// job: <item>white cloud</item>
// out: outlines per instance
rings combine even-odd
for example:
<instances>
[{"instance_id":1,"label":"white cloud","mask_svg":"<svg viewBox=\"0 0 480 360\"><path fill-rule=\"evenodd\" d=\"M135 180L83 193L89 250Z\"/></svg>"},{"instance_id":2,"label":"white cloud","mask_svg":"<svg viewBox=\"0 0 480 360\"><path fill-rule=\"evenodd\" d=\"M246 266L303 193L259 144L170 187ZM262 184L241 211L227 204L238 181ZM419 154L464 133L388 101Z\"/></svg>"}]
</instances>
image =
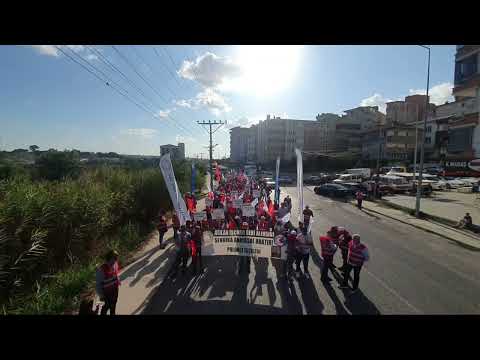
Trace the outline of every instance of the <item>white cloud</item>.
<instances>
[{"instance_id":1,"label":"white cloud","mask_svg":"<svg viewBox=\"0 0 480 360\"><path fill-rule=\"evenodd\" d=\"M191 102L193 101L189 100L185 100L184 99L180 100L174 101L175 104L182 107L191 108L192 106Z\"/></svg>"},{"instance_id":2,"label":"white cloud","mask_svg":"<svg viewBox=\"0 0 480 360\"><path fill-rule=\"evenodd\" d=\"M63 49L63 48L67 48L77 53L81 53L86 51L86 48L82 45L31 45L31 47L35 49L38 52L43 55L58 57L62 55L61 51L58 50L57 47ZM96 60L97 58L95 55L91 54L86 57L89 60Z\"/></svg>"},{"instance_id":3,"label":"white cloud","mask_svg":"<svg viewBox=\"0 0 480 360\"><path fill-rule=\"evenodd\" d=\"M227 103L225 98L220 94L210 88L206 88L201 92L196 95L195 102L196 107L204 107L209 109L213 113L218 116L220 113L224 113L229 112L232 110L231 106Z\"/></svg>"},{"instance_id":4,"label":"white cloud","mask_svg":"<svg viewBox=\"0 0 480 360\"><path fill-rule=\"evenodd\" d=\"M88 54L86 57L87 60L98 60L98 57L96 55L92 54Z\"/></svg>"},{"instance_id":5,"label":"white cloud","mask_svg":"<svg viewBox=\"0 0 480 360\"><path fill-rule=\"evenodd\" d=\"M260 115L248 116L244 116L237 118L238 119L228 121L226 128L229 129L239 126L244 127L249 127L253 125L255 125L259 123L259 121L264 120L266 119L266 115L262 114L258 114ZM281 118L287 118L285 117L281 116L283 117Z\"/></svg>"},{"instance_id":6,"label":"white cloud","mask_svg":"<svg viewBox=\"0 0 480 360\"><path fill-rule=\"evenodd\" d=\"M58 57L60 54L60 53L57 48L56 48L52 45L32 45L32 49L33 48L39 52L41 54L45 55Z\"/></svg>"},{"instance_id":7,"label":"white cloud","mask_svg":"<svg viewBox=\"0 0 480 360\"><path fill-rule=\"evenodd\" d=\"M136 136L146 138L152 138L157 132L157 130L148 128L129 128L131 129L126 129L121 131L122 135Z\"/></svg>"},{"instance_id":8,"label":"white cloud","mask_svg":"<svg viewBox=\"0 0 480 360\"><path fill-rule=\"evenodd\" d=\"M360 106L378 106L380 111L384 113L386 112L386 103L392 101L391 99L387 99L382 96L381 94L375 93L375 94L369 97L364 99L360 102Z\"/></svg>"},{"instance_id":9,"label":"white cloud","mask_svg":"<svg viewBox=\"0 0 480 360\"><path fill-rule=\"evenodd\" d=\"M155 114L159 117L163 118L167 118L169 115L175 108L172 109L160 110Z\"/></svg>"},{"instance_id":10,"label":"white cloud","mask_svg":"<svg viewBox=\"0 0 480 360\"><path fill-rule=\"evenodd\" d=\"M454 99L452 93L453 84L446 82L434 86L430 88L429 92L430 102L431 102L437 105L441 105L448 101L453 101ZM425 95L427 90L423 89L410 89L409 92L410 95L416 94L420 94Z\"/></svg>"},{"instance_id":11,"label":"white cloud","mask_svg":"<svg viewBox=\"0 0 480 360\"><path fill-rule=\"evenodd\" d=\"M240 67L236 64L228 57L221 57L207 51L206 53L198 57L193 61L185 60L177 74L183 78L195 81L207 88L214 88L220 85L228 78L235 77L241 75Z\"/></svg>"},{"instance_id":12,"label":"white cloud","mask_svg":"<svg viewBox=\"0 0 480 360\"><path fill-rule=\"evenodd\" d=\"M187 143L185 144L191 143L195 143L198 141L192 137L188 136L176 135L176 139L175 137L176 143Z\"/></svg>"}]
</instances>

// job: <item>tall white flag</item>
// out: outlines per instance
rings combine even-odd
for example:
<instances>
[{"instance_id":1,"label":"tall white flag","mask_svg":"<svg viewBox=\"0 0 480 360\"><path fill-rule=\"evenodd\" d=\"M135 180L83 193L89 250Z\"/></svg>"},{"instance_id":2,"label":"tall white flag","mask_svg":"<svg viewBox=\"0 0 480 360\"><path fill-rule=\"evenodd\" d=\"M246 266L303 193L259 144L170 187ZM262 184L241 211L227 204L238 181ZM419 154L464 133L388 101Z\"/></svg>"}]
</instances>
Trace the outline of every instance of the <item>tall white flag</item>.
<instances>
[{"instance_id":1,"label":"tall white flag","mask_svg":"<svg viewBox=\"0 0 480 360\"><path fill-rule=\"evenodd\" d=\"M182 195L179 190L175 177L169 153L161 157L159 165L172 202L179 219L181 225L185 224L187 220L191 220L190 214L188 213L186 205Z\"/></svg>"},{"instance_id":2,"label":"tall white flag","mask_svg":"<svg viewBox=\"0 0 480 360\"><path fill-rule=\"evenodd\" d=\"M303 221L302 215L304 206L303 197L303 162L301 150L300 151L297 147L295 150L297 158L297 192L299 204L298 205L298 219L299 221Z\"/></svg>"}]
</instances>

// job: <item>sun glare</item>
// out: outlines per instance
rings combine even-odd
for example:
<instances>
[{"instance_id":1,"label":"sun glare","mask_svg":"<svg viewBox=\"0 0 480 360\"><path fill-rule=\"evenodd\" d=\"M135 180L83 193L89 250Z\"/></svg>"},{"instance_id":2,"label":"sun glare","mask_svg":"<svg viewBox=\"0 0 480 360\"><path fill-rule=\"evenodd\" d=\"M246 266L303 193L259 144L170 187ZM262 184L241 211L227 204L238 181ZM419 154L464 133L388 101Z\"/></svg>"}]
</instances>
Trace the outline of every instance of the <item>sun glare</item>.
<instances>
[{"instance_id":1,"label":"sun glare","mask_svg":"<svg viewBox=\"0 0 480 360\"><path fill-rule=\"evenodd\" d=\"M223 84L224 90L235 90L252 94L253 95L265 97L274 95L289 88L293 83L298 72L301 58L302 46L277 46L271 45L265 46L256 45L252 46L237 46L234 52L233 57L234 61L241 67L242 75Z\"/></svg>"}]
</instances>

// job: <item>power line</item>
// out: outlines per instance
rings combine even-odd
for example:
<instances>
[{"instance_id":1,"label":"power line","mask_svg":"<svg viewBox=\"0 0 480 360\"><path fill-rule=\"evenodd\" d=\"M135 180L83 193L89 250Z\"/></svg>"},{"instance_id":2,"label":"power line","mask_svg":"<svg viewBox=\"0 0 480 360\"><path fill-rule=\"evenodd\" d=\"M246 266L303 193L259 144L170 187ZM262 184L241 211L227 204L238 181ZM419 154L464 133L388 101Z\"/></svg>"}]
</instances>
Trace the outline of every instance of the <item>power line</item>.
<instances>
[{"instance_id":1,"label":"power line","mask_svg":"<svg viewBox=\"0 0 480 360\"><path fill-rule=\"evenodd\" d=\"M115 46L116 45L112 45L112 47L119 55L133 70L155 93L166 103L168 103L162 95L151 85L149 81L145 79L145 77L139 73L135 67Z\"/></svg>"},{"instance_id":2,"label":"power line","mask_svg":"<svg viewBox=\"0 0 480 360\"><path fill-rule=\"evenodd\" d=\"M118 68L111 62L109 61L107 57L102 54L97 50L89 46L87 46L91 51L95 52L96 55L105 63L112 69L117 72L133 87L143 96L150 101L152 105L156 106L153 104L154 100L145 94L141 88L139 87L130 79Z\"/></svg>"},{"instance_id":3,"label":"power line","mask_svg":"<svg viewBox=\"0 0 480 360\"><path fill-rule=\"evenodd\" d=\"M111 81L113 85L117 83L111 79L102 71L98 69L82 57L71 50L73 54L85 62L93 68L104 76L107 80L101 78L99 75L77 60L70 55L61 48L57 46L54 47L64 54L65 56L79 65L84 69L93 75L99 80L114 90L125 98L133 103L142 110L146 112L156 118L156 114L152 111L141 105L136 101L129 96L125 94L114 86L110 84ZM128 93L128 92L124 89Z\"/></svg>"},{"instance_id":4,"label":"power line","mask_svg":"<svg viewBox=\"0 0 480 360\"><path fill-rule=\"evenodd\" d=\"M170 71L170 68L161 61L162 65L165 66L165 67L170 74L174 79L180 88L182 88L183 87L181 83L178 80L174 73ZM155 46L152 46L153 49L159 59L162 60L162 59ZM177 66L173 63L173 59L172 61L174 70L176 67Z\"/></svg>"},{"instance_id":5,"label":"power line","mask_svg":"<svg viewBox=\"0 0 480 360\"><path fill-rule=\"evenodd\" d=\"M133 64L113 45L111 46L119 55L133 70L156 94L162 99L165 104L168 104L168 100L167 102L163 97L145 78L141 73L139 73ZM187 131L194 136L196 135L188 129L184 128L179 121L177 125L181 127L186 131ZM170 119L175 123L175 119L169 115L166 116Z\"/></svg>"}]
</instances>

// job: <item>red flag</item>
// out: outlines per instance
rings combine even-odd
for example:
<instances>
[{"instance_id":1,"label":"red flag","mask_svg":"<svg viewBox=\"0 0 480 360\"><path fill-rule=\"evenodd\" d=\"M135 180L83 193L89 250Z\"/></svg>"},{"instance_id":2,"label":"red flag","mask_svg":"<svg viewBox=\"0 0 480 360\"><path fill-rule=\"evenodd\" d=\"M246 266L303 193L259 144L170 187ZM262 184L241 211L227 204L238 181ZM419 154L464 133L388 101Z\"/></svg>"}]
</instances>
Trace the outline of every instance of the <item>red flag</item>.
<instances>
[{"instance_id":1,"label":"red flag","mask_svg":"<svg viewBox=\"0 0 480 360\"><path fill-rule=\"evenodd\" d=\"M273 202L270 202L270 205L268 209L268 212L271 218L272 217L273 219L274 213L274 209Z\"/></svg>"}]
</instances>

